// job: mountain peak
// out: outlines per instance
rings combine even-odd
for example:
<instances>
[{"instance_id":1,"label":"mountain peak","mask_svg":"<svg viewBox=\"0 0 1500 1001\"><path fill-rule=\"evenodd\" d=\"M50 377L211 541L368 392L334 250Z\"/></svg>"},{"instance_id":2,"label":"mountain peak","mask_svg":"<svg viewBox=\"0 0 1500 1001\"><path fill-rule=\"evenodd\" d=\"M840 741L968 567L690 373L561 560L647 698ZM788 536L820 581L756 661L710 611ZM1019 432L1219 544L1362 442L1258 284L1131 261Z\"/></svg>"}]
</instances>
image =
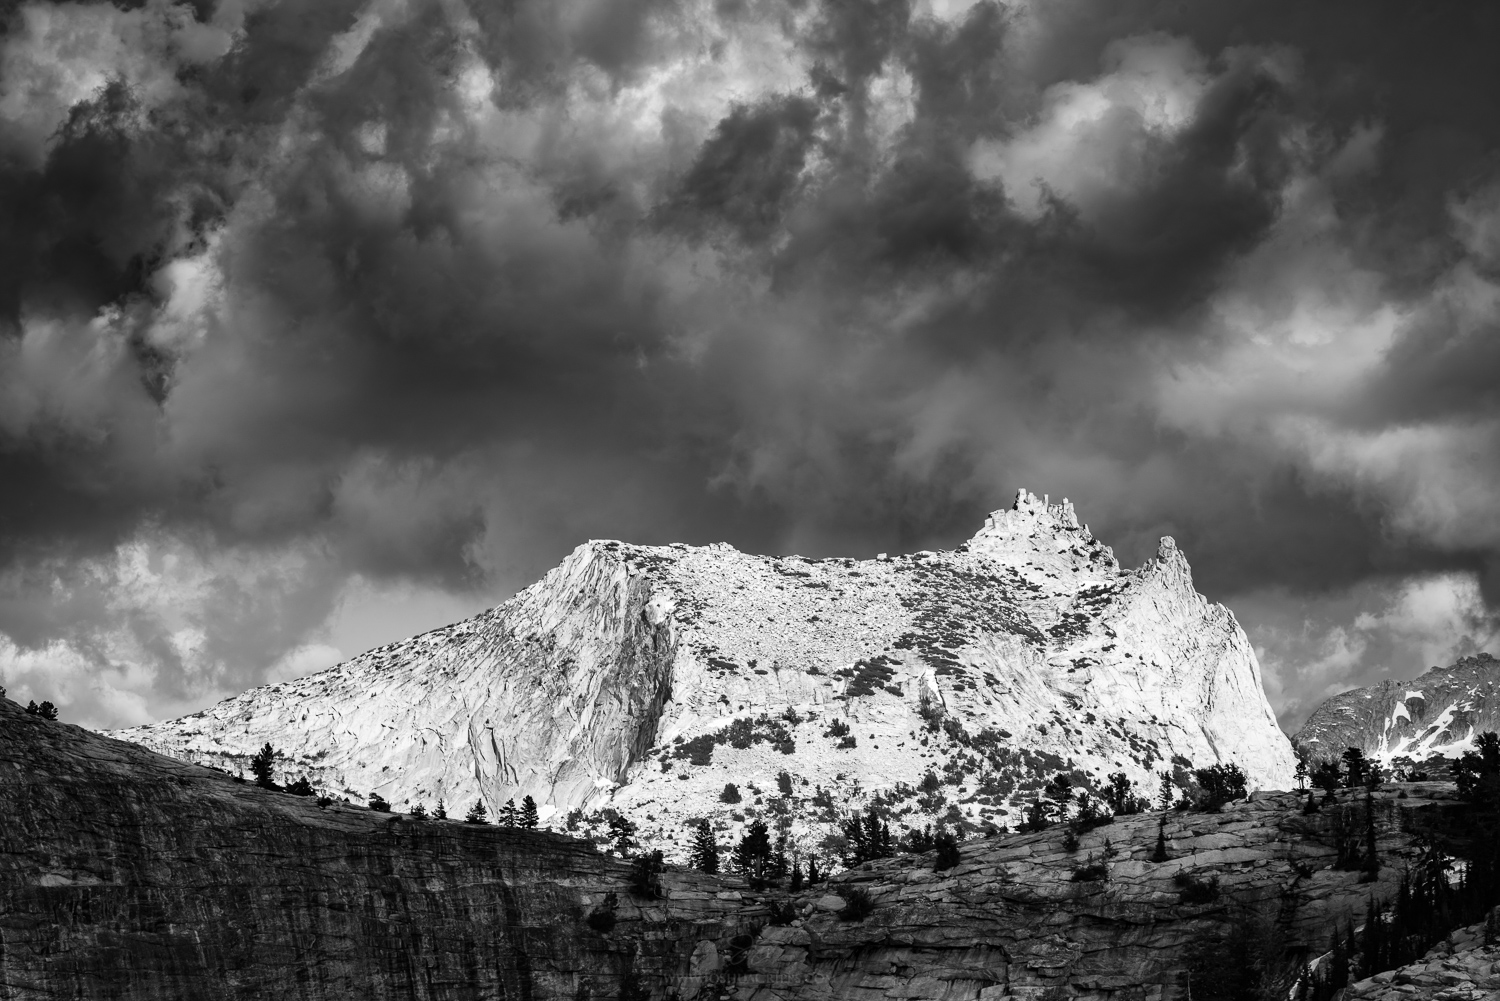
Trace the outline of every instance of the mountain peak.
<instances>
[{"instance_id":1,"label":"mountain peak","mask_svg":"<svg viewBox=\"0 0 1500 1001\"><path fill-rule=\"evenodd\" d=\"M643 546L600 540L580 546L543 579L482 616L366 653L320 674L246 693L189 718L124 731L119 735L172 755L235 770L267 740L283 752L285 779L303 775L337 795L379 794L397 806L445 800L450 810L481 798L490 811L530 794L546 819L589 827L608 809L627 811L671 855L688 818L706 817L731 834L757 818L774 821L813 852L845 809L878 802L899 825L991 826L1012 823L1043 781L1061 770L1083 788L1099 788L1118 770L1149 794L1160 773L1234 760L1258 787L1289 785L1293 758L1266 702L1254 653L1231 613L1193 591L1186 562L1169 538L1147 566L1125 571L1079 521L1071 505L1023 492L959 549L864 561L751 555L727 546Z\"/></svg>"}]
</instances>

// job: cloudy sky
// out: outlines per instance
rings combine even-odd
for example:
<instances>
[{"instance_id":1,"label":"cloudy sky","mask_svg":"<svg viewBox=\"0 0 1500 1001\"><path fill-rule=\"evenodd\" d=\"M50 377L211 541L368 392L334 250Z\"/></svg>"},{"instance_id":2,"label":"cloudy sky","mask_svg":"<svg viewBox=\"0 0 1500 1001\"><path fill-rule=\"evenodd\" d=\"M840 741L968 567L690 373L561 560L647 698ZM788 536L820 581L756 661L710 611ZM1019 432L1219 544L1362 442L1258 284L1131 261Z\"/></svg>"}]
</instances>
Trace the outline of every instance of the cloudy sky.
<instances>
[{"instance_id":1,"label":"cloudy sky","mask_svg":"<svg viewBox=\"0 0 1500 1001\"><path fill-rule=\"evenodd\" d=\"M586 538L731 543L749 552L858 555L956 545L1021 487L1068 498L1129 564L1175 535L1206 594L1235 610L1261 656L1271 703L1292 728L1328 693L1500 646L1500 66L1500 8L1485 4L1018 2L891 0L216 0L57 4L8 0L0 45L0 676L13 698L52 699L70 720L103 727L175 716L262 682L298 675L499 602Z\"/></svg>"}]
</instances>

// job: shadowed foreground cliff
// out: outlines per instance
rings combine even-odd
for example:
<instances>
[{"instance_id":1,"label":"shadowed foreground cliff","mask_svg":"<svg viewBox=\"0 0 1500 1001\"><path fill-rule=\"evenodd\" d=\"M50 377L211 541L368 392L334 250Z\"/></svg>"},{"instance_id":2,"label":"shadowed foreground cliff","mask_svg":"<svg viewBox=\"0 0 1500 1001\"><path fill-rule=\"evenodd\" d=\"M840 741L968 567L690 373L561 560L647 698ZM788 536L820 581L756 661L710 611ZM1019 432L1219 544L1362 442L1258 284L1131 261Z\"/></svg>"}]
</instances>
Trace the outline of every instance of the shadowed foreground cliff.
<instances>
[{"instance_id":1,"label":"shadowed foreground cliff","mask_svg":"<svg viewBox=\"0 0 1500 1001\"><path fill-rule=\"evenodd\" d=\"M663 970L685 969L703 920L717 939L723 917L733 926L741 905L702 894L644 922L628 894L622 892L616 929L606 937L588 929L582 904L584 894L624 889L627 867L579 841L545 833L428 822L341 805L321 809L310 799L275 793L64 724L43 721L0 699L0 805L4 819L0 877L0 979L12 997L163 998L573 998L581 975L593 977L600 997L613 997L639 943L637 965L651 985ZM700 881L674 873L669 883L683 889Z\"/></svg>"},{"instance_id":2,"label":"shadowed foreground cliff","mask_svg":"<svg viewBox=\"0 0 1500 1001\"><path fill-rule=\"evenodd\" d=\"M1389 898L1414 847L1401 818L1438 804L1442 789L1412 786L1408 799L1379 799L1380 880L1361 885L1358 873L1335 870L1328 825L1343 806L1304 818L1290 795L1272 795L1213 814L1170 814L1165 820L1170 862L1150 862L1161 814L1127 817L1083 834L1077 850L1067 851L1061 829L966 843L959 867L934 874L930 855L873 862L806 893L751 892L738 880L670 870L663 878L666 900L632 897L626 865L564 836L394 816L270 792L68 725L39 719L0 699L0 983L6 998L611 999L622 995L629 973L651 997L840 998L1028 999L1050 988L1066 996L1120 1000L1174 997L1188 944L1209 939L1251 909L1278 923L1291 945L1321 950L1335 921L1363 913L1369 892ZM875 909L861 921L843 921L833 911L855 883L869 890ZM1220 882L1217 897L1185 900L1177 875ZM1092 879L1073 878L1081 866L1104 859L1104 838L1119 852ZM586 917L607 907L610 893L616 901L614 927L595 931ZM772 925L768 901L789 899L791 921Z\"/></svg>"}]
</instances>

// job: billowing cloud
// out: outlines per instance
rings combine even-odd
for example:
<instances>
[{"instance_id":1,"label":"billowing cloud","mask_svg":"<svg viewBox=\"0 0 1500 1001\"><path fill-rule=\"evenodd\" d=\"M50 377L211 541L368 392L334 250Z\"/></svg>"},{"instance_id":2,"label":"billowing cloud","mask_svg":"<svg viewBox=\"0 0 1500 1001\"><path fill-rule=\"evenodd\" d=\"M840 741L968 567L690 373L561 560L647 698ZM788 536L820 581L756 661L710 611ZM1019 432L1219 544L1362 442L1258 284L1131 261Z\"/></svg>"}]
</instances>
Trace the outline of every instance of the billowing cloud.
<instances>
[{"instance_id":1,"label":"billowing cloud","mask_svg":"<svg viewBox=\"0 0 1500 1001\"><path fill-rule=\"evenodd\" d=\"M57 701L76 719L107 725L176 712L269 678L284 678L503 598L585 538L734 543L749 550L856 554L955 543L1019 485L1066 496L1129 559L1175 534L1208 592L1236 608L1267 659L1276 703L1293 719L1321 691L1494 638L1492 605L1500 591L1496 322L1500 219L1494 119L1480 94L1495 72L1474 12L1438 11L1417 25L1379 7L1353 25L1329 9L1286 21L1249 4L1218 8L888 0L576 0L498 5L428 0L271 0L125 4L17 4L0 47L0 668L14 694Z\"/></svg>"}]
</instances>

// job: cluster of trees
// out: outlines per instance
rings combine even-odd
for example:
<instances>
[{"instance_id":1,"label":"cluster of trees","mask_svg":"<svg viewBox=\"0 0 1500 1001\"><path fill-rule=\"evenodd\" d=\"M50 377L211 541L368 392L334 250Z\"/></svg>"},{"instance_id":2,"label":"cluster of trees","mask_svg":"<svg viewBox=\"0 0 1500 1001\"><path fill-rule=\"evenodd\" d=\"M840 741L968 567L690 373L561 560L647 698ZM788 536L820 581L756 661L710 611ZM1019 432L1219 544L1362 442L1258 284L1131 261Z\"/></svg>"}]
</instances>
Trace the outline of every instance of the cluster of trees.
<instances>
[{"instance_id":1,"label":"cluster of trees","mask_svg":"<svg viewBox=\"0 0 1500 1001\"><path fill-rule=\"evenodd\" d=\"M1500 902L1500 859L1492 845L1479 857L1469 859L1455 880L1451 872L1453 861L1439 851L1429 850L1421 865L1404 877L1393 900L1383 903L1370 900L1364 924L1357 933L1350 924L1332 934L1327 963L1303 973L1294 996L1297 1001L1327 1001L1348 984L1416 961L1454 929L1483 920L1486 914Z\"/></svg>"},{"instance_id":2,"label":"cluster of trees","mask_svg":"<svg viewBox=\"0 0 1500 1001\"><path fill-rule=\"evenodd\" d=\"M1479 921L1500 899L1500 868L1493 859L1471 859L1457 880L1450 875L1451 861L1440 853L1429 852L1422 863L1404 877L1393 900L1383 902L1370 899L1361 929L1348 922L1332 933L1326 959L1313 969L1298 946L1287 938L1284 926L1268 914L1244 910L1224 933L1203 939L1189 949L1184 974L1186 994L1196 1001L1256 1001L1267 999L1299 1001L1328 1001L1349 984L1419 960L1431 947L1456 928Z\"/></svg>"},{"instance_id":3,"label":"cluster of trees","mask_svg":"<svg viewBox=\"0 0 1500 1001\"><path fill-rule=\"evenodd\" d=\"M1336 759L1311 760L1305 753L1299 753L1296 770L1299 791L1306 789L1308 785L1324 791L1324 803L1336 803L1338 790L1364 787L1370 790L1378 788L1387 778L1377 763L1368 759L1361 748L1350 746Z\"/></svg>"},{"instance_id":4,"label":"cluster of trees","mask_svg":"<svg viewBox=\"0 0 1500 1001\"><path fill-rule=\"evenodd\" d=\"M251 759L250 766L255 785L274 791L284 791L292 795L311 796L316 793L305 775L298 778L284 787L277 784L273 778L276 757L278 753L268 741Z\"/></svg>"},{"instance_id":5,"label":"cluster of trees","mask_svg":"<svg viewBox=\"0 0 1500 1001\"><path fill-rule=\"evenodd\" d=\"M1239 1001L1251 998L1288 998L1292 1001L1329 1001L1349 984L1416 961L1454 929L1481 921L1500 901L1500 844L1491 835L1500 828L1500 736L1489 732L1476 737L1474 749L1449 766L1460 794L1474 804L1452 844L1466 856L1461 863L1429 840L1420 860L1406 872L1393 898L1369 900L1362 927L1348 921L1332 933L1325 959L1313 970L1280 934L1275 922L1244 918L1226 935L1200 943L1190 954L1186 974L1194 1001ZM1371 881L1381 865L1376 855L1373 792L1384 779L1379 768L1354 747L1335 760L1303 761L1297 776L1329 794L1341 789L1365 788L1363 823L1356 822L1354 805L1343 805L1332 821L1338 868L1363 871Z\"/></svg>"},{"instance_id":6,"label":"cluster of trees","mask_svg":"<svg viewBox=\"0 0 1500 1001\"><path fill-rule=\"evenodd\" d=\"M536 829L539 825L538 809L533 797L529 795L524 796L521 806L517 807L513 798L508 800L504 806L497 812L495 823L500 827L527 829ZM474 824L489 824L487 811L482 801L476 801L465 815L464 822Z\"/></svg>"},{"instance_id":7,"label":"cluster of trees","mask_svg":"<svg viewBox=\"0 0 1500 1001\"><path fill-rule=\"evenodd\" d=\"M1475 737L1475 750L1467 752L1457 761L1452 763L1450 770L1460 796L1487 806L1500 806L1500 735L1492 730Z\"/></svg>"},{"instance_id":8,"label":"cluster of trees","mask_svg":"<svg viewBox=\"0 0 1500 1001\"><path fill-rule=\"evenodd\" d=\"M314 796L316 791L304 774L283 787L274 781L275 763L278 753L268 741L250 760L250 768L256 785L262 788L302 796ZM511 798L500 811L496 821L500 826L525 829L536 829L539 824L538 808L532 796L526 795L519 808ZM443 799L439 798L436 807L429 813L423 804L419 803L410 808L409 815L417 819L447 820L448 816ZM482 801L476 801L465 815L464 822L474 824L489 824L487 809ZM376 791L368 799L368 808L377 812L391 812L392 806ZM332 798L321 796L318 800L320 806L332 803Z\"/></svg>"},{"instance_id":9,"label":"cluster of trees","mask_svg":"<svg viewBox=\"0 0 1500 1001\"><path fill-rule=\"evenodd\" d=\"M56 707L49 701L44 701L39 704L32 700L25 708L25 713L35 715L47 720L58 720L58 713ZM6 698L6 688L0 684L0 698Z\"/></svg>"},{"instance_id":10,"label":"cluster of trees","mask_svg":"<svg viewBox=\"0 0 1500 1001\"><path fill-rule=\"evenodd\" d=\"M868 808L863 815L856 812L840 823L845 846L840 860L849 867L873 860L893 857L899 854L916 855L936 851L935 871L944 871L958 864L960 857L958 838L940 825L935 832L929 824L920 829L910 829L899 839L894 837L887 823L874 808Z\"/></svg>"},{"instance_id":11,"label":"cluster of trees","mask_svg":"<svg viewBox=\"0 0 1500 1001\"><path fill-rule=\"evenodd\" d=\"M58 720L58 713L56 707L49 701L44 701L38 705L35 701L30 701L25 709L26 713L37 716L46 720ZM4 690L0 688L0 696Z\"/></svg>"},{"instance_id":12,"label":"cluster of trees","mask_svg":"<svg viewBox=\"0 0 1500 1001\"><path fill-rule=\"evenodd\" d=\"M1106 785L1097 795L1080 785L1072 774L1058 773L1045 784L1041 792L1025 809L1018 831L1025 833L1044 830L1059 823L1068 823L1074 833L1110 823L1114 816L1138 814L1150 809L1153 803L1137 793L1134 783L1122 772L1110 774ZM1226 804L1245 797L1247 788L1244 772L1236 764L1217 764L1192 772L1192 787L1180 796L1170 773L1160 772L1156 806L1163 811L1172 808L1218 812Z\"/></svg>"}]
</instances>

